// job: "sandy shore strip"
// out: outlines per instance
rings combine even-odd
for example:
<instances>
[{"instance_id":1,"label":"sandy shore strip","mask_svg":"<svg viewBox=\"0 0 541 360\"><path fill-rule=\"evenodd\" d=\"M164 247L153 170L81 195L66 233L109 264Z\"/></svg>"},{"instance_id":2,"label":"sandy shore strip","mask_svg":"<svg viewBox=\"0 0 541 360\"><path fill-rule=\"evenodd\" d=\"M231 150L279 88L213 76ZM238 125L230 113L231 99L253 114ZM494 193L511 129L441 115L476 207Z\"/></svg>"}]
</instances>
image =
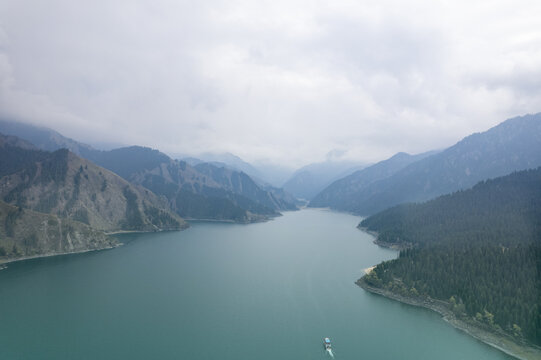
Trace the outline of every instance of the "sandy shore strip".
<instances>
[{"instance_id":1,"label":"sandy shore strip","mask_svg":"<svg viewBox=\"0 0 541 360\"><path fill-rule=\"evenodd\" d=\"M363 270L366 275L370 274L374 269L377 266L372 266L367 268L366 268Z\"/></svg>"}]
</instances>

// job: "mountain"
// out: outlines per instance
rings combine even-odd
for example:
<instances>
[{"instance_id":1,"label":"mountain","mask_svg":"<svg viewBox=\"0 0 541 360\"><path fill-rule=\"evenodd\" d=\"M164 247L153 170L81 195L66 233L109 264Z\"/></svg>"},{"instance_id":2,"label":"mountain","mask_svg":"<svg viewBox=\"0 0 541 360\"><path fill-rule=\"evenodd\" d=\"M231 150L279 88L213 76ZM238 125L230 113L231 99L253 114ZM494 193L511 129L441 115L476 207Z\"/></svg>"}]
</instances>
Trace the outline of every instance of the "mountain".
<instances>
[{"instance_id":1,"label":"mountain","mask_svg":"<svg viewBox=\"0 0 541 360\"><path fill-rule=\"evenodd\" d=\"M186 162L192 166L195 166L202 163L209 163L217 167L227 167L231 169L239 172L243 172L247 174L252 178L256 178L261 179L262 175L258 169L257 169L249 163L243 160L239 157L230 153L222 153L218 154L212 153L206 153L198 155L197 157L179 157L181 160Z\"/></svg>"},{"instance_id":2,"label":"mountain","mask_svg":"<svg viewBox=\"0 0 541 360\"><path fill-rule=\"evenodd\" d=\"M21 149L26 150L37 150L39 149L29 142L20 138L16 136L5 135L1 133L0 134L0 147L4 148L9 147Z\"/></svg>"},{"instance_id":3,"label":"mountain","mask_svg":"<svg viewBox=\"0 0 541 360\"><path fill-rule=\"evenodd\" d=\"M0 120L0 133L12 135L29 142L39 149L49 151L55 151L64 148L78 155L86 158L92 154L99 151L89 145L81 143L66 137L51 129L23 123L4 120Z\"/></svg>"},{"instance_id":4,"label":"mountain","mask_svg":"<svg viewBox=\"0 0 541 360\"><path fill-rule=\"evenodd\" d=\"M295 202L288 202L287 194L280 193L279 189L268 187L269 191L259 185L249 176L243 172L239 172L223 167L218 167L208 163L203 163L195 166L195 168L198 172L207 176L219 184L226 190L243 196L267 207L271 209L280 210L296 210Z\"/></svg>"},{"instance_id":5,"label":"mountain","mask_svg":"<svg viewBox=\"0 0 541 360\"><path fill-rule=\"evenodd\" d=\"M204 164L209 164L216 168L227 168L238 172L240 171L246 174L263 190L271 194L274 199L270 201L278 203L277 208L281 210L297 210L297 206L301 206L305 205L305 202L299 200L283 189L273 186L265 179L265 180L261 177L262 171L256 169L251 165L242 161L241 159L233 155L230 155L246 164L240 169L235 165L228 163L213 161L206 161L192 157L186 157L181 160L196 168L204 167Z\"/></svg>"},{"instance_id":6,"label":"mountain","mask_svg":"<svg viewBox=\"0 0 541 360\"><path fill-rule=\"evenodd\" d=\"M358 202L358 196L367 186L375 182L389 177L412 163L434 154L434 151L416 155L412 155L402 152L396 154L390 158L368 167L357 171L350 175L335 181L320 192L310 202L309 207L329 207L335 209L348 211L356 206Z\"/></svg>"},{"instance_id":7,"label":"mountain","mask_svg":"<svg viewBox=\"0 0 541 360\"><path fill-rule=\"evenodd\" d=\"M268 161L260 161L258 162L254 162L253 165L261 175L256 178L261 180L266 183L278 188L282 187L285 182L291 177L294 172L294 169L284 166L280 164L272 163Z\"/></svg>"},{"instance_id":8,"label":"mountain","mask_svg":"<svg viewBox=\"0 0 541 360\"><path fill-rule=\"evenodd\" d=\"M289 195L276 189L272 191L265 186L258 186L266 195L229 191L221 184L200 173L185 162L173 160L168 156L156 150L135 146L106 151L97 150L88 145L77 142L49 129L30 125L5 121L0 121L0 129L4 129L7 133L18 135L43 150L54 150L65 148L119 175L126 180L144 186L161 195L168 196L169 204L177 213L189 218L200 218L238 221L242 222L259 221L278 214L277 210L294 210L296 206ZM212 155L206 154L208 158L227 161L229 163L214 162L215 167L244 168L250 171L257 172L252 166L232 154ZM189 159L194 163L199 163L198 159ZM230 174L239 174L239 171L234 171ZM253 181L245 179L246 183Z\"/></svg>"},{"instance_id":9,"label":"mountain","mask_svg":"<svg viewBox=\"0 0 541 360\"><path fill-rule=\"evenodd\" d=\"M187 218L195 218L238 221L243 222L259 221L279 214L278 210L285 210L296 209L295 205L264 190L247 175L224 167L217 167L208 163L202 163L195 166L191 166L183 161L174 160L159 151L148 148L134 146L101 152L92 158L94 162L118 174L130 182L141 185L159 195L165 196L169 201L169 205L180 215Z\"/></svg>"},{"instance_id":10,"label":"mountain","mask_svg":"<svg viewBox=\"0 0 541 360\"><path fill-rule=\"evenodd\" d=\"M407 250L401 251L398 259L379 264L363 281L370 285L401 296L417 299L426 304L429 298L443 300L459 319L497 333L505 332L519 342L525 339L541 346L541 205L541 167L481 182L472 188L440 197L422 204L402 204L376 214L362 221L360 226L378 232L378 244L397 245Z\"/></svg>"},{"instance_id":11,"label":"mountain","mask_svg":"<svg viewBox=\"0 0 541 360\"><path fill-rule=\"evenodd\" d=\"M300 200L295 197L291 194L282 188L278 188L268 184L266 185L260 185L264 190L272 194L272 196L280 202L284 204L284 208L281 210L298 210L298 208L306 205L306 201Z\"/></svg>"},{"instance_id":12,"label":"mountain","mask_svg":"<svg viewBox=\"0 0 541 360\"><path fill-rule=\"evenodd\" d=\"M0 263L7 260L13 260L25 257L52 255L110 248L118 245L118 241L105 235L103 231L96 230L83 223L59 217L55 215L36 212L10 205L0 200Z\"/></svg>"},{"instance_id":13,"label":"mountain","mask_svg":"<svg viewBox=\"0 0 541 360\"><path fill-rule=\"evenodd\" d=\"M151 231L182 228L186 226L185 222L175 214L169 210L166 200L141 187L134 186L117 175L82 158L63 148L52 153L35 151L35 161L27 161L23 168L0 179L0 198L13 205L70 219L79 221L99 230L108 231L134 230L141 231ZM1 158L7 162L18 162L18 159L5 155L9 150L0 147Z\"/></svg>"},{"instance_id":14,"label":"mountain","mask_svg":"<svg viewBox=\"0 0 541 360\"><path fill-rule=\"evenodd\" d=\"M246 174L259 185L264 186L269 185L266 181L261 179L249 172L247 172L233 165L224 162L214 161L206 161L198 158L190 157L185 157L180 160L185 162L192 167L196 167L203 164L208 164L213 166L217 168L227 168L234 171L238 172L242 172Z\"/></svg>"},{"instance_id":15,"label":"mountain","mask_svg":"<svg viewBox=\"0 0 541 360\"><path fill-rule=\"evenodd\" d=\"M316 163L305 166L299 169L284 183L283 188L288 192L299 198L310 200L323 189L335 180L348 175L362 168L361 164L350 162L345 162L325 161L327 162Z\"/></svg>"},{"instance_id":16,"label":"mountain","mask_svg":"<svg viewBox=\"0 0 541 360\"><path fill-rule=\"evenodd\" d=\"M48 152L40 151L30 143L14 136L7 136L0 133L0 154L3 158L0 162L0 177L10 174L22 169L32 163L45 159L49 154Z\"/></svg>"},{"instance_id":17,"label":"mountain","mask_svg":"<svg viewBox=\"0 0 541 360\"><path fill-rule=\"evenodd\" d=\"M510 119L482 133L476 133L465 138L453 146L439 153L427 157L411 164L387 178L371 183L355 194L355 199L346 206L336 205L337 209L349 211L362 215L370 215L399 203L425 201L443 194L470 187L479 181L505 175L515 171L538 167L541 163L541 114L527 115Z\"/></svg>"}]
</instances>

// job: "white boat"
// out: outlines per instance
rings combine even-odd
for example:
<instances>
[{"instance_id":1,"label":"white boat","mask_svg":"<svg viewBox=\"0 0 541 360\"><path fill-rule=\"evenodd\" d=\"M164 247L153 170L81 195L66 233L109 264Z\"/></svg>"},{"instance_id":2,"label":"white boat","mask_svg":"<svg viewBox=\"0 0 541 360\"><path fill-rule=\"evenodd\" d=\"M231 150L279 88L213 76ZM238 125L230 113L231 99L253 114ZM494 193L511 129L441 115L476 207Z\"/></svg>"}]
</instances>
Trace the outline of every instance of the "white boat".
<instances>
[{"instance_id":1,"label":"white boat","mask_svg":"<svg viewBox=\"0 0 541 360\"><path fill-rule=\"evenodd\" d=\"M326 350L330 350L331 348L331 342L329 338L327 337L325 338L324 339L324 346Z\"/></svg>"}]
</instances>

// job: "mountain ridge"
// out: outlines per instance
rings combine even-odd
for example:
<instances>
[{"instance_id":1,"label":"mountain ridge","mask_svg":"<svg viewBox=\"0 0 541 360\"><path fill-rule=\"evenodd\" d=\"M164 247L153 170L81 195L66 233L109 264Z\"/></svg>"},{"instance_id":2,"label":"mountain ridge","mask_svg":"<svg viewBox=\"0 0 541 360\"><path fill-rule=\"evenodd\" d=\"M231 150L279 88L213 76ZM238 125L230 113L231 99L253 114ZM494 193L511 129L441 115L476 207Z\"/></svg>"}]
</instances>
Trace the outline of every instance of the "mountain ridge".
<instances>
[{"instance_id":1,"label":"mountain ridge","mask_svg":"<svg viewBox=\"0 0 541 360\"><path fill-rule=\"evenodd\" d=\"M309 207L329 207L335 209L349 208L354 206L355 198L356 193L360 191L371 183L387 178L410 164L434 153L435 152L427 152L415 155L411 155L404 152L400 152L387 159L379 162L363 169L357 171L350 175L335 181L320 192L309 202Z\"/></svg>"},{"instance_id":2,"label":"mountain ridge","mask_svg":"<svg viewBox=\"0 0 541 360\"><path fill-rule=\"evenodd\" d=\"M4 129L21 136L27 140L35 140L38 148L48 150L57 150L61 148L69 148L75 153L119 175L127 181L140 185L169 198L168 206L184 217L189 218L204 218L220 220L232 220L242 222L260 221L278 215L280 210L296 210L297 201L289 195L281 190L259 184L260 191L254 191L247 193L235 192L225 183L217 182L207 175L199 173L195 168L182 161L174 160L167 155L157 150L139 146L131 146L106 151L94 149L90 146L65 137L53 130L31 125L0 121L0 131ZM243 166L249 165L236 156L229 154L227 158ZM242 180L247 184L252 182L251 178ZM234 176L239 177L241 172L236 171ZM215 166L218 170L221 166ZM171 190L177 188L176 192Z\"/></svg>"},{"instance_id":3,"label":"mountain ridge","mask_svg":"<svg viewBox=\"0 0 541 360\"><path fill-rule=\"evenodd\" d=\"M473 186L479 181L505 175L514 171L537 167L541 165L541 113L531 115L525 115L509 119L484 132L470 135L445 150L412 163L390 176L372 183L368 185L355 195L354 203L347 206L337 205L335 209L353 212L360 215L370 215L399 203L425 201L440 195Z\"/></svg>"},{"instance_id":4,"label":"mountain ridge","mask_svg":"<svg viewBox=\"0 0 541 360\"><path fill-rule=\"evenodd\" d=\"M23 169L0 178L0 197L10 204L83 222L98 230L109 231L129 230L150 231L185 228L186 224L181 218L169 211L166 202L146 189L136 187L115 174L90 162L64 149L50 153L46 153L44 158L26 165Z\"/></svg>"},{"instance_id":5,"label":"mountain ridge","mask_svg":"<svg viewBox=\"0 0 541 360\"><path fill-rule=\"evenodd\" d=\"M355 171L365 166L355 162L345 161L327 161L319 163L315 163L304 166L294 172L282 186L286 191L301 199L310 200L322 190L334 181Z\"/></svg>"},{"instance_id":6,"label":"mountain ridge","mask_svg":"<svg viewBox=\"0 0 541 360\"><path fill-rule=\"evenodd\" d=\"M138 146L134 146L98 153L92 160L118 174L130 182L141 185L159 195L165 196L169 201L169 206L184 218L199 219L233 220L239 222L250 222L263 220L279 215L278 210L295 210L296 206L287 202L284 198L263 189L258 185L246 174L224 167L220 168L208 163L203 163L193 166L183 161L174 160L157 150Z\"/></svg>"}]
</instances>

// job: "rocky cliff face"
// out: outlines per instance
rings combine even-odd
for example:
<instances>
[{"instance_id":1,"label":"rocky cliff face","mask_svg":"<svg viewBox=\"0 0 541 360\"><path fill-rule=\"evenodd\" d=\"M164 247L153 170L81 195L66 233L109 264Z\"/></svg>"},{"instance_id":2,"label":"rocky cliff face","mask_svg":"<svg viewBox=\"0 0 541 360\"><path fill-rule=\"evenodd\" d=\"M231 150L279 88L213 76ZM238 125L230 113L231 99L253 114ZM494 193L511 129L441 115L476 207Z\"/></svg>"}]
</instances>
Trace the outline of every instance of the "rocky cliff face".
<instances>
[{"instance_id":1,"label":"rocky cliff face","mask_svg":"<svg viewBox=\"0 0 541 360\"><path fill-rule=\"evenodd\" d=\"M144 231L152 231L184 228L186 224L179 216L170 211L166 200L157 196L148 190L131 184L119 176L88 161L64 149L49 154L43 159L30 164L23 169L0 179L0 196L4 201L17 206L82 222L98 230L109 231L129 230Z\"/></svg>"},{"instance_id":2,"label":"rocky cliff face","mask_svg":"<svg viewBox=\"0 0 541 360\"><path fill-rule=\"evenodd\" d=\"M245 173L234 170L223 166L219 167L208 163L205 163L194 166L197 171L214 181L220 187L228 191L245 197L272 210L296 210L295 202L288 200L282 189L265 188L256 183L252 178Z\"/></svg>"},{"instance_id":3,"label":"rocky cliff face","mask_svg":"<svg viewBox=\"0 0 541 360\"><path fill-rule=\"evenodd\" d=\"M10 205L0 201L0 262L35 256L43 256L111 248L119 244L116 239L106 236L103 231L96 230L85 224L75 221L61 218L55 215L36 212Z\"/></svg>"}]
</instances>

